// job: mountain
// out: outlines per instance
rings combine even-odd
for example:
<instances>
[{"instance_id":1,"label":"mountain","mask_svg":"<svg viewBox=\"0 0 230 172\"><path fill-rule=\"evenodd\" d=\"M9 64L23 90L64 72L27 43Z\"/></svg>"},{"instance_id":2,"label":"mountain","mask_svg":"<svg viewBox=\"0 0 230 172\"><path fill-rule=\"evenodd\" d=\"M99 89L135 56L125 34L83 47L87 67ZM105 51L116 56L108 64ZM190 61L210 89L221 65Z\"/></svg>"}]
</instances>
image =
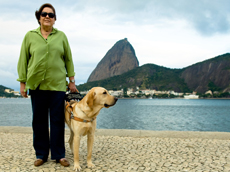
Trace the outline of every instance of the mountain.
<instances>
[{"instance_id":1,"label":"mountain","mask_svg":"<svg viewBox=\"0 0 230 172\"><path fill-rule=\"evenodd\" d=\"M10 88L0 85L0 97L19 97L17 96L16 96L12 93L7 93L6 94L5 89L10 89Z\"/></svg>"},{"instance_id":2,"label":"mountain","mask_svg":"<svg viewBox=\"0 0 230 172\"><path fill-rule=\"evenodd\" d=\"M189 89L199 92L204 92L210 89L214 91L221 91L219 90L226 91L230 91L230 53L227 53L205 61L192 65L183 69L183 72L182 72L180 77L183 78Z\"/></svg>"},{"instance_id":3,"label":"mountain","mask_svg":"<svg viewBox=\"0 0 230 172\"><path fill-rule=\"evenodd\" d=\"M100 86L104 87L109 90L111 89L114 90L119 90L122 88L132 88L136 89L136 87L140 87L141 89L145 89L150 88L148 89L165 90L173 90L179 92L185 92L190 91L183 79L179 77L180 75L180 70L176 69L171 69L153 64L145 64L144 66L138 67L123 74L118 76L116 76L102 80L99 81L89 82L85 84L79 85L77 87L80 91L87 90L91 88L96 86Z\"/></svg>"},{"instance_id":4,"label":"mountain","mask_svg":"<svg viewBox=\"0 0 230 172\"><path fill-rule=\"evenodd\" d=\"M135 54L135 51L131 44L128 41L126 37L125 39L118 41L106 54L103 58L98 64L89 77L87 82L89 82L96 81L108 78L118 75L120 75L139 66L139 63L137 58Z\"/></svg>"},{"instance_id":5,"label":"mountain","mask_svg":"<svg viewBox=\"0 0 230 172\"><path fill-rule=\"evenodd\" d=\"M0 93L4 92L5 90L6 89L10 89L2 85L0 85Z\"/></svg>"},{"instance_id":6,"label":"mountain","mask_svg":"<svg viewBox=\"0 0 230 172\"><path fill-rule=\"evenodd\" d=\"M230 91L230 54L228 53L216 57L187 67L182 69L172 69L160 66L153 64L146 64L142 66L133 69L127 72L120 75L97 81L91 82L76 86L80 91L87 90L91 88L96 86L100 86L104 87L109 90L111 89L115 90L119 90L122 88L134 88L139 87L142 89L154 89L163 91L166 90L173 90L177 92L189 92L196 91L199 93L203 93L208 90L217 91L224 91L222 92Z\"/></svg>"}]
</instances>

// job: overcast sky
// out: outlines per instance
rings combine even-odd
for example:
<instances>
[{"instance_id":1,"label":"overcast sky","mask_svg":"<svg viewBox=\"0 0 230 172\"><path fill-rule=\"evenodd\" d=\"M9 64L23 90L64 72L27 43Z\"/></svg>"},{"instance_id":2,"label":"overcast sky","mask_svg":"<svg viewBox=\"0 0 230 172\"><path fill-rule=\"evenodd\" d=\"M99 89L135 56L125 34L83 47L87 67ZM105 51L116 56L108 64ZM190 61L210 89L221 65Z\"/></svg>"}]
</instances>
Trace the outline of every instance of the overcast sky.
<instances>
[{"instance_id":1,"label":"overcast sky","mask_svg":"<svg viewBox=\"0 0 230 172\"><path fill-rule=\"evenodd\" d=\"M35 11L38 10L43 3L49 2L55 7L57 15L57 20L54 27L64 32L67 36L71 47L74 63L76 76L75 77L77 85L86 82L89 76L99 62L110 48L118 41L122 39L127 38L135 50L140 66L147 63L151 63L170 68L183 68L219 55L230 52L230 0L64 0L53 0L49 1L39 0L35 1L27 0L20 1L16 0L0 0L0 84L19 91L19 82L15 81L18 78L17 67L21 44L24 37L27 32L39 26L35 17Z\"/></svg>"}]
</instances>

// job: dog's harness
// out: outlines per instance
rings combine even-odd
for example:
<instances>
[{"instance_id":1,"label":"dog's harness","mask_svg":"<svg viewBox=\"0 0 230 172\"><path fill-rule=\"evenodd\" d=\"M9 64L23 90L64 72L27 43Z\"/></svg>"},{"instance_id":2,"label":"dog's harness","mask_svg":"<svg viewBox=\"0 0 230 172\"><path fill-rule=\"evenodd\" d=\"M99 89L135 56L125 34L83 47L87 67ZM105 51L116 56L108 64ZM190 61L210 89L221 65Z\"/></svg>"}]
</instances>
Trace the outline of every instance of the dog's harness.
<instances>
[{"instance_id":1,"label":"dog's harness","mask_svg":"<svg viewBox=\"0 0 230 172\"><path fill-rule=\"evenodd\" d=\"M73 108L72 105L77 102L70 102L72 103L66 102L67 106L66 104L66 109L69 114L69 119L73 119L80 122L86 122L84 123L92 122L97 118L95 117L91 119L93 120L86 120L79 118L75 116L74 116L73 112ZM70 108L70 112L69 110Z\"/></svg>"}]
</instances>

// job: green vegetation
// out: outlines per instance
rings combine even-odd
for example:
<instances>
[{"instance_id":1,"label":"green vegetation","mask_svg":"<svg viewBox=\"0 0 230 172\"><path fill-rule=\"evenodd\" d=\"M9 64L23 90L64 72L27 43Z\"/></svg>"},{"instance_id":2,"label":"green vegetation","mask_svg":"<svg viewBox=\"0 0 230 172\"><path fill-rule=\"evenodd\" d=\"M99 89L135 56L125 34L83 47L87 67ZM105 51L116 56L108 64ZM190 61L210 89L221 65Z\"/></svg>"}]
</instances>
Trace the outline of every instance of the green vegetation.
<instances>
[{"instance_id":1,"label":"green vegetation","mask_svg":"<svg viewBox=\"0 0 230 172\"><path fill-rule=\"evenodd\" d=\"M85 91L90 89L93 87L101 86L109 90L119 90L123 89L132 88L135 92L138 86L141 90L148 89L160 91L168 91L172 90L176 92L183 93L190 93L195 90L200 91L203 96L205 91L211 90L213 92L221 92L217 95L212 96L225 96L225 94L221 95L223 91L226 90L226 86L218 85L216 80L221 78L219 71L218 76L212 74L216 71L211 71L210 74L200 70L198 74L196 73L200 68L209 66L210 68L214 64L218 66L222 66L225 74L225 79L228 85L228 81L226 76L230 66L228 65L223 66L225 64L229 64L230 58L230 53L225 54L221 55L195 64L182 69L172 69L160 66L153 64L146 64L142 66L136 68L121 75L98 81L91 82L79 85L76 87L81 91ZM205 79L196 83L197 78L201 75ZM190 68L189 73L184 71ZM215 82L212 81L214 76ZM131 95L131 97L135 97L135 95ZM191 73L192 77L188 75ZM141 98L141 95L137 96ZM185 79L187 83L183 80ZM200 80L200 78L197 79ZM126 98L126 92L125 95Z\"/></svg>"},{"instance_id":2,"label":"green vegetation","mask_svg":"<svg viewBox=\"0 0 230 172\"><path fill-rule=\"evenodd\" d=\"M213 98L230 98L230 93L228 92L224 92L226 93L219 92L221 93L217 93L213 94Z\"/></svg>"},{"instance_id":3,"label":"green vegetation","mask_svg":"<svg viewBox=\"0 0 230 172\"><path fill-rule=\"evenodd\" d=\"M216 91L220 91L222 89L218 87L211 81L208 83L208 89L212 91L212 92Z\"/></svg>"},{"instance_id":4,"label":"green vegetation","mask_svg":"<svg viewBox=\"0 0 230 172\"><path fill-rule=\"evenodd\" d=\"M197 63L192 65L185 68L182 69L184 70L192 66L199 65L197 64L212 63L217 63L223 61L230 61L230 53L225 53L227 54L220 55L213 58L211 58L207 60L200 62Z\"/></svg>"},{"instance_id":5,"label":"green vegetation","mask_svg":"<svg viewBox=\"0 0 230 172\"><path fill-rule=\"evenodd\" d=\"M200 98L230 98L230 93L228 92L226 92L222 93L224 92L219 92L215 91L213 95L209 93L207 94L198 94Z\"/></svg>"},{"instance_id":6,"label":"green vegetation","mask_svg":"<svg viewBox=\"0 0 230 172\"><path fill-rule=\"evenodd\" d=\"M8 97L6 98L13 97L20 97L22 96L17 96L12 93L7 93L6 94L5 89L11 89L4 86L0 85L0 97Z\"/></svg>"},{"instance_id":7,"label":"green vegetation","mask_svg":"<svg viewBox=\"0 0 230 172\"><path fill-rule=\"evenodd\" d=\"M164 67L158 66L154 64L147 64L140 67L138 67L121 75L98 81L90 82L83 84L77 86L77 87L79 91L83 91L91 89L93 87L101 86L109 90L118 90L127 88L131 88L136 89L137 86L141 89L155 89L159 91L169 90L173 90L177 92L191 92L191 91L187 86L183 79L182 80L179 76L181 70L179 69L171 69Z\"/></svg>"}]
</instances>

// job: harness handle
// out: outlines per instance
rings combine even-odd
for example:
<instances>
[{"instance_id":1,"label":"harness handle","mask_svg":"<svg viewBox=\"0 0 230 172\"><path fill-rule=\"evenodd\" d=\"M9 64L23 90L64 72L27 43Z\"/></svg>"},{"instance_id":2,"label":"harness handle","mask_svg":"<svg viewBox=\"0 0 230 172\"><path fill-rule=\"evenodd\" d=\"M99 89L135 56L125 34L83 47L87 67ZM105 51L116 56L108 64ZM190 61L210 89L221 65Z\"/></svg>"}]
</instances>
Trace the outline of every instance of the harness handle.
<instances>
[{"instance_id":1,"label":"harness handle","mask_svg":"<svg viewBox=\"0 0 230 172\"><path fill-rule=\"evenodd\" d=\"M80 93L81 92L77 92L75 93L67 91L65 96L65 100L68 102L72 101L70 100L80 101L84 98L83 97ZM68 89L69 91L69 88Z\"/></svg>"}]
</instances>

